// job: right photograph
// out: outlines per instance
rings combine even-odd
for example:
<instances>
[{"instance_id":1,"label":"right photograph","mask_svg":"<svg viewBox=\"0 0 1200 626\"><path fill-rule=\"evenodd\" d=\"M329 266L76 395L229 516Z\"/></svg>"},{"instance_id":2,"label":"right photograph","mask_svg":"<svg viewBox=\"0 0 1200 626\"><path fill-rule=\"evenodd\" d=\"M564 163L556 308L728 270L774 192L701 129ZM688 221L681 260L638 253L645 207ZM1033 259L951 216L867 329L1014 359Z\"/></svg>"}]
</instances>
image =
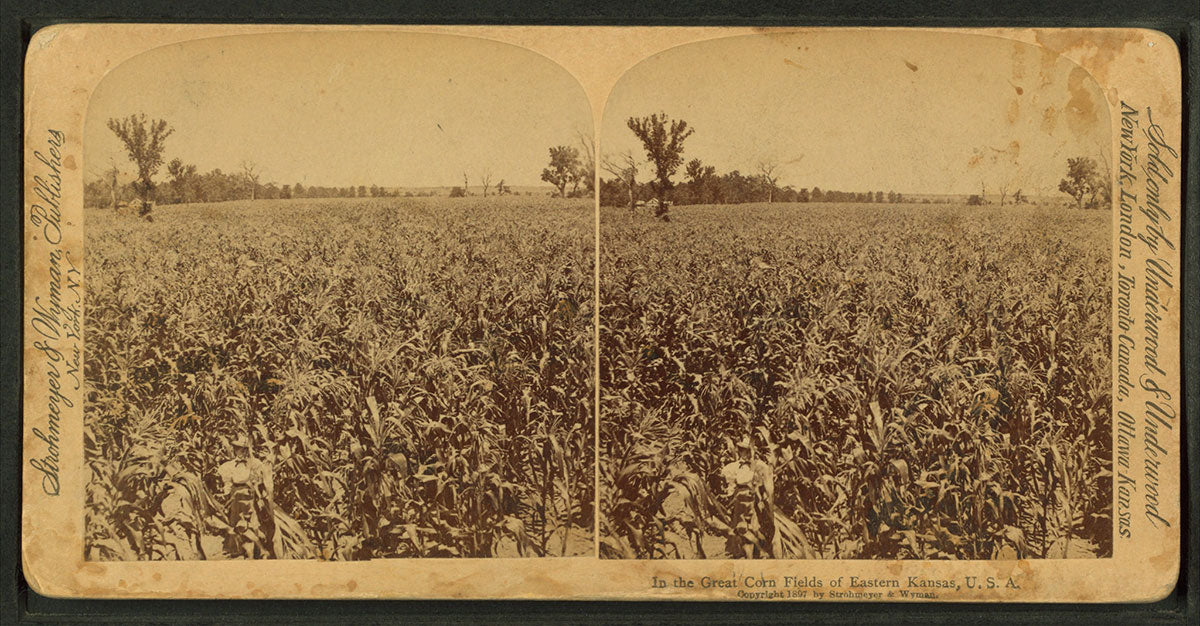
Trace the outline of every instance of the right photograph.
<instances>
[{"instance_id":1,"label":"right photograph","mask_svg":"<svg viewBox=\"0 0 1200 626\"><path fill-rule=\"evenodd\" d=\"M1108 99L1088 72L1047 48L997 37L942 31L845 29L728 37L672 48L633 66L615 86L605 106L599 137L599 548L602 559L1105 559L1113 555L1112 140Z\"/></svg>"}]
</instances>

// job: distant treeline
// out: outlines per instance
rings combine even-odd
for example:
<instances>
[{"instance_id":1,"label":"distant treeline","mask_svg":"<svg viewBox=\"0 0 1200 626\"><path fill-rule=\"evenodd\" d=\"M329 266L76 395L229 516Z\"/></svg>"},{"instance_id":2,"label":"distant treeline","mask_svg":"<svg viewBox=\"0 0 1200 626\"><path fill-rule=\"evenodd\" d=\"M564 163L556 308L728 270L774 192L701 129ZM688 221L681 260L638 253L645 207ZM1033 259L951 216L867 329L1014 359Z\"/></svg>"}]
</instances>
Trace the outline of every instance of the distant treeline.
<instances>
[{"instance_id":1,"label":"distant treeline","mask_svg":"<svg viewBox=\"0 0 1200 626\"><path fill-rule=\"evenodd\" d=\"M797 189L792 186L767 185L759 175L746 176L735 170L722 175L711 174L675 184L669 198L677 205L706 204L732 204L756 202L831 202L896 203L916 201L894 191L869 191L855 192L832 190L823 190L818 187ZM628 206L630 197L626 183L617 178L601 180L600 201L603 206ZM650 183L636 183L635 199L646 200L655 196Z\"/></svg>"},{"instance_id":2,"label":"distant treeline","mask_svg":"<svg viewBox=\"0 0 1200 626\"><path fill-rule=\"evenodd\" d=\"M400 192L375 185L365 186L330 187L314 185L305 187L302 183L279 185L273 182L261 183L252 180L253 175L244 172L226 173L219 169L199 174L194 165L186 165L177 159L168 164L168 179L154 186L151 194L156 204L170 204L204 202L217 202L244 199L332 198L418 196L435 196L435 191ZM135 181L120 182L118 174L111 170L102 178L85 183L85 207L111 207L115 203L130 203L138 197Z\"/></svg>"}]
</instances>

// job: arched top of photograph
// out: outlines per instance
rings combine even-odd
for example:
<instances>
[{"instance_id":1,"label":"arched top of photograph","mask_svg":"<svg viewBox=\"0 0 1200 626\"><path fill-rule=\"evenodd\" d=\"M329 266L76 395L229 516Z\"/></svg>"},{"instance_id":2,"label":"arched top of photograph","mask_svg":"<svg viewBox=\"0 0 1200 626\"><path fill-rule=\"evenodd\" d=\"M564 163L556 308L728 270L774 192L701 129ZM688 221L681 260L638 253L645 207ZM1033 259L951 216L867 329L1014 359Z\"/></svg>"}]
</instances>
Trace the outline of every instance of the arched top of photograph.
<instances>
[{"instance_id":1,"label":"arched top of photograph","mask_svg":"<svg viewBox=\"0 0 1200 626\"><path fill-rule=\"evenodd\" d=\"M1091 194L1074 194L1069 170L1111 171L1110 103L1095 79L1083 68L1049 48L987 35L913 30L842 30L734 36L682 45L650 57L627 71L610 93L601 124L602 162L640 164L643 182L660 178L650 149L630 125L658 113L688 126L676 167L658 185L683 186L662 198L644 198L658 203L693 204L816 200L810 190L841 190L833 201L922 201L1008 205L1014 203L1088 204ZM711 198L692 192L706 171L714 181L731 177L725 196ZM1073 190L1059 190L1064 179ZM614 185L612 204L620 204ZM742 180L745 194L734 193Z\"/></svg>"},{"instance_id":2,"label":"arched top of photograph","mask_svg":"<svg viewBox=\"0 0 1200 626\"><path fill-rule=\"evenodd\" d=\"M154 49L122 64L103 80L90 103L85 131L85 370L83 381L87 509L83 554L90 561L265 559L499 558L579 556L594 552L594 478L592 388L594 204L590 170L594 119L583 89L565 69L525 49L473 37L357 31L288 33L205 39Z\"/></svg>"},{"instance_id":3,"label":"arched top of photograph","mask_svg":"<svg viewBox=\"0 0 1200 626\"><path fill-rule=\"evenodd\" d=\"M89 101L84 135L87 206L103 208L144 202L163 204L302 197L529 195L563 195L558 183L543 179L551 160L549 148L564 146L581 153L580 137L593 135L593 113L580 83L562 66L531 50L487 39L429 33L312 31L239 35L194 40L152 49L120 64L103 78Z\"/></svg>"},{"instance_id":4,"label":"arched top of photograph","mask_svg":"<svg viewBox=\"0 0 1200 626\"><path fill-rule=\"evenodd\" d=\"M1113 248L1111 103L1086 70L1045 49L992 36L904 30L839 30L730 37L680 46L635 65L613 90L602 120L600 202L600 359L601 557L620 559L766 559L931 560L1093 559L1113 556Z\"/></svg>"}]
</instances>

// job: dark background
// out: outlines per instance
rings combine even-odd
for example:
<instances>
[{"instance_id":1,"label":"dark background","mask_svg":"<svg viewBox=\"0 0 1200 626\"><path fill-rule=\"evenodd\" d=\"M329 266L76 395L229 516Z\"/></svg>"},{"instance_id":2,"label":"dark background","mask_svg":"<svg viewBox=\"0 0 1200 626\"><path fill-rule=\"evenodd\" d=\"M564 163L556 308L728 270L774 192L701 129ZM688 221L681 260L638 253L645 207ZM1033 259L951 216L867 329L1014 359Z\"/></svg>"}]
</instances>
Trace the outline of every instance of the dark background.
<instances>
[{"instance_id":1,"label":"dark background","mask_svg":"<svg viewBox=\"0 0 1200 626\"><path fill-rule=\"evenodd\" d=\"M1197 217L1200 213L1197 121L1200 117L1200 8L1195 0L1096 0L1063 4L1022 0L972 3L959 1L745 2L694 0L687 2L544 0L424 0L396 3L383 0L302 0L258 2L220 0L176 5L145 0L65 0L40 2L6 2L0 10L0 68L3 132L0 136L0 444L0 623L175 623L414 622L464 622L519 621L526 623L582 622L799 623L1009 622L1057 624L1200 623L1196 582L1200 575L1194 513L1199 506L1196 470L1198 429L1187 420L1196 412L1199 369L1196 362L1200 302L1197 296ZM1182 432L1184 436L1181 475L1185 477L1180 582L1174 593L1158 603L1141 605L1042 605L761 603L392 601L147 601L66 600L41 597L26 585L20 565L21 320L23 203L21 196L23 57L31 34L43 26L67 22L277 23L655 25L1062 27L1137 27L1161 30L1178 42L1184 70L1183 150L1185 202L1183 232L1184 382Z\"/></svg>"}]
</instances>

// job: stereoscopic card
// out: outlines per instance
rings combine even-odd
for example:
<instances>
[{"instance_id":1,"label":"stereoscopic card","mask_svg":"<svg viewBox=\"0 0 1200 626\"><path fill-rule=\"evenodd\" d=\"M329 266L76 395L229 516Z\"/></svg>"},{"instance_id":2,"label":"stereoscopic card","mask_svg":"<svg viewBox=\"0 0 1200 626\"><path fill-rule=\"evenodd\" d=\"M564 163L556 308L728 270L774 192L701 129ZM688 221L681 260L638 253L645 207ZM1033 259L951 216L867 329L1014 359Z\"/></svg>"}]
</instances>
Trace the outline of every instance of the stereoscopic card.
<instances>
[{"instance_id":1,"label":"stereoscopic card","mask_svg":"<svg viewBox=\"0 0 1200 626\"><path fill-rule=\"evenodd\" d=\"M35 32L25 61L22 559L26 578L44 596L94 598L436 598L947 602L1102 602L1158 600L1174 588L1180 566L1182 103L1179 52L1170 36L1142 29L991 29L184 25L67 24Z\"/></svg>"}]
</instances>

